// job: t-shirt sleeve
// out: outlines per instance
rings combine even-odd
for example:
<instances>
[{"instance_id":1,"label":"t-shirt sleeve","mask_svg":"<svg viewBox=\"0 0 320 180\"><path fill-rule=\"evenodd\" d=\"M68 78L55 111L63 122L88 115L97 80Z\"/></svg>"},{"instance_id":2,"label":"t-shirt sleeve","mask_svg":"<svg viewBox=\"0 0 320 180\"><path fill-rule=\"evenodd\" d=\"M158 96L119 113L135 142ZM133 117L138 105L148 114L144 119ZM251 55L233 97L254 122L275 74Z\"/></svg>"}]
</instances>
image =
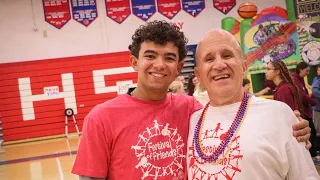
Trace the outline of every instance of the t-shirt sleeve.
<instances>
[{"instance_id":1,"label":"t-shirt sleeve","mask_svg":"<svg viewBox=\"0 0 320 180\"><path fill-rule=\"evenodd\" d=\"M288 179L293 180L320 180L320 178L314 164L312 160L309 152L305 147L305 143L298 143L294 137L290 135L290 139L286 145L286 151L288 159L289 169L288 175Z\"/></svg>"},{"instance_id":2,"label":"t-shirt sleeve","mask_svg":"<svg viewBox=\"0 0 320 180\"><path fill-rule=\"evenodd\" d=\"M297 119L293 113L291 113L290 116L287 116L288 119L291 125L291 126L288 127L288 139L286 145L286 152L288 160L289 168L288 174L287 175L287 179L294 180L320 180L320 178L314 165L309 152L308 151L305 147L306 143L298 143L298 142L292 134L292 130L291 128L293 123L298 121L297 120Z\"/></svg>"},{"instance_id":3,"label":"t-shirt sleeve","mask_svg":"<svg viewBox=\"0 0 320 180\"><path fill-rule=\"evenodd\" d=\"M100 125L96 118L99 118L99 116L95 116L90 113L85 119L81 138L75 162L71 173L77 174L83 176L98 178L106 178L108 171L108 166L110 163L110 150L112 138L110 131L104 129L104 126Z\"/></svg>"}]
</instances>

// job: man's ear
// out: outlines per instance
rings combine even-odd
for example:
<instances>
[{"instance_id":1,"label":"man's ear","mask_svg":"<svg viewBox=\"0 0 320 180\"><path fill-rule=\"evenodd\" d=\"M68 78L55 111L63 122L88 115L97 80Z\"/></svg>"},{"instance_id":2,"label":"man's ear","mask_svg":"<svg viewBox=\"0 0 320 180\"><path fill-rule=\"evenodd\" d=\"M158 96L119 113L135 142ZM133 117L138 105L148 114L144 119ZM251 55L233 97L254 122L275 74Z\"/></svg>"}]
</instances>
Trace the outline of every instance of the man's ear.
<instances>
[{"instance_id":1,"label":"man's ear","mask_svg":"<svg viewBox=\"0 0 320 180\"><path fill-rule=\"evenodd\" d=\"M135 71L138 71L138 59L133 55L131 55L130 58L130 63L132 67Z\"/></svg>"},{"instance_id":2,"label":"man's ear","mask_svg":"<svg viewBox=\"0 0 320 180\"><path fill-rule=\"evenodd\" d=\"M178 64L177 70L178 72L179 75L184 65L184 61L180 61Z\"/></svg>"},{"instance_id":3,"label":"man's ear","mask_svg":"<svg viewBox=\"0 0 320 180\"><path fill-rule=\"evenodd\" d=\"M243 64L242 62L243 74L244 78L245 77L247 72L248 67L248 63L246 60Z\"/></svg>"},{"instance_id":4,"label":"man's ear","mask_svg":"<svg viewBox=\"0 0 320 180\"><path fill-rule=\"evenodd\" d=\"M198 67L195 67L194 70L195 75L198 79L200 82L199 69Z\"/></svg>"}]
</instances>

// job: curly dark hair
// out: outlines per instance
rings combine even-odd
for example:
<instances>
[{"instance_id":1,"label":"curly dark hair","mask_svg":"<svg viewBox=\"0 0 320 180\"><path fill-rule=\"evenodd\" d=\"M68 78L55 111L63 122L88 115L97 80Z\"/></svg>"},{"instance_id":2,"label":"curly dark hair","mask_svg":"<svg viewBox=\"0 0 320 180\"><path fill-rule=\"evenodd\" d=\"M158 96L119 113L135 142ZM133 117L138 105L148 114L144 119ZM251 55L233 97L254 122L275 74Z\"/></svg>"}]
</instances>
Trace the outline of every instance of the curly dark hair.
<instances>
[{"instance_id":1,"label":"curly dark hair","mask_svg":"<svg viewBox=\"0 0 320 180\"><path fill-rule=\"evenodd\" d=\"M169 23L165 21L156 21L158 20L151 22L147 23L147 25L142 25L137 29L132 37L132 44L128 46L131 53L131 54L138 58L140 49L143 42L148 41L154 42L156 44L164 45L169 42L171 42L178 48L179 54L179 61L181 61L186 57L187 53L186 45L188 41L189 40L185 37L183 32L181 32L179 27L173 24Z\"/></svg>"}]
</instances>

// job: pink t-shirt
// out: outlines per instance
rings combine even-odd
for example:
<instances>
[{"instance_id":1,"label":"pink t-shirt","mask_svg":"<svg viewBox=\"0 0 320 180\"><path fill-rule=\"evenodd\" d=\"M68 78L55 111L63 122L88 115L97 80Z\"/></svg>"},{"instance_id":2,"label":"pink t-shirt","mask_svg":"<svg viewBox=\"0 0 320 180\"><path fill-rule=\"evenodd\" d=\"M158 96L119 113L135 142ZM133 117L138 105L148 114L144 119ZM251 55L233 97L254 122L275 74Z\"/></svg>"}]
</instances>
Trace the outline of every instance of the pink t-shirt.
<instances>
[{"instance_id":1,"label":"pink t-shirt","mask_svg":"<svg viewBox=\"0 0 320 180\"><path fill-rule=\"evenodd\" d=\"M193 97L184 95L176 95L169 93L164 101L146 101L137 99L125 94L97 106L91 111L85 119L82 136L76 160L73 168L72 173L84 176L100 178L107 178L108 180L131 179L186 179L186 151L189 120L191 115L202 107Z\"/></svg>"}]
</instances>

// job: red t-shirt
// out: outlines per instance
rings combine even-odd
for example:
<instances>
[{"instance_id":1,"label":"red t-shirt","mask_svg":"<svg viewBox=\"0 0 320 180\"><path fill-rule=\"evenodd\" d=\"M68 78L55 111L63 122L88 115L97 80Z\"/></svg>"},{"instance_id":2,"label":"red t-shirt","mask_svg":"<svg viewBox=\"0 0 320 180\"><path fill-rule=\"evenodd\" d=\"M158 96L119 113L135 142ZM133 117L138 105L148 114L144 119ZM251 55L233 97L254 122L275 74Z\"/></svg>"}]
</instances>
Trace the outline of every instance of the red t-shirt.
<instances>
[{"instance_id":1,"label":"red t-shirt","mask_svg":"<svg viewBox=\"0 0 320 180\"><path fill-rule=\"evenodd\" d=\"M168 93L167 98L162 101L146 101L137 99L125 94L97 106L91 111L85 119L83 128L83 132L75 163L73 168L72 173L84 176L99 178L107 178L108 180L131 179L186 179L186 151L189 120L190 116L196 111L203 107L196 101L194 97L183 95L175 95Z\"/></svg>"}]
</instances>

